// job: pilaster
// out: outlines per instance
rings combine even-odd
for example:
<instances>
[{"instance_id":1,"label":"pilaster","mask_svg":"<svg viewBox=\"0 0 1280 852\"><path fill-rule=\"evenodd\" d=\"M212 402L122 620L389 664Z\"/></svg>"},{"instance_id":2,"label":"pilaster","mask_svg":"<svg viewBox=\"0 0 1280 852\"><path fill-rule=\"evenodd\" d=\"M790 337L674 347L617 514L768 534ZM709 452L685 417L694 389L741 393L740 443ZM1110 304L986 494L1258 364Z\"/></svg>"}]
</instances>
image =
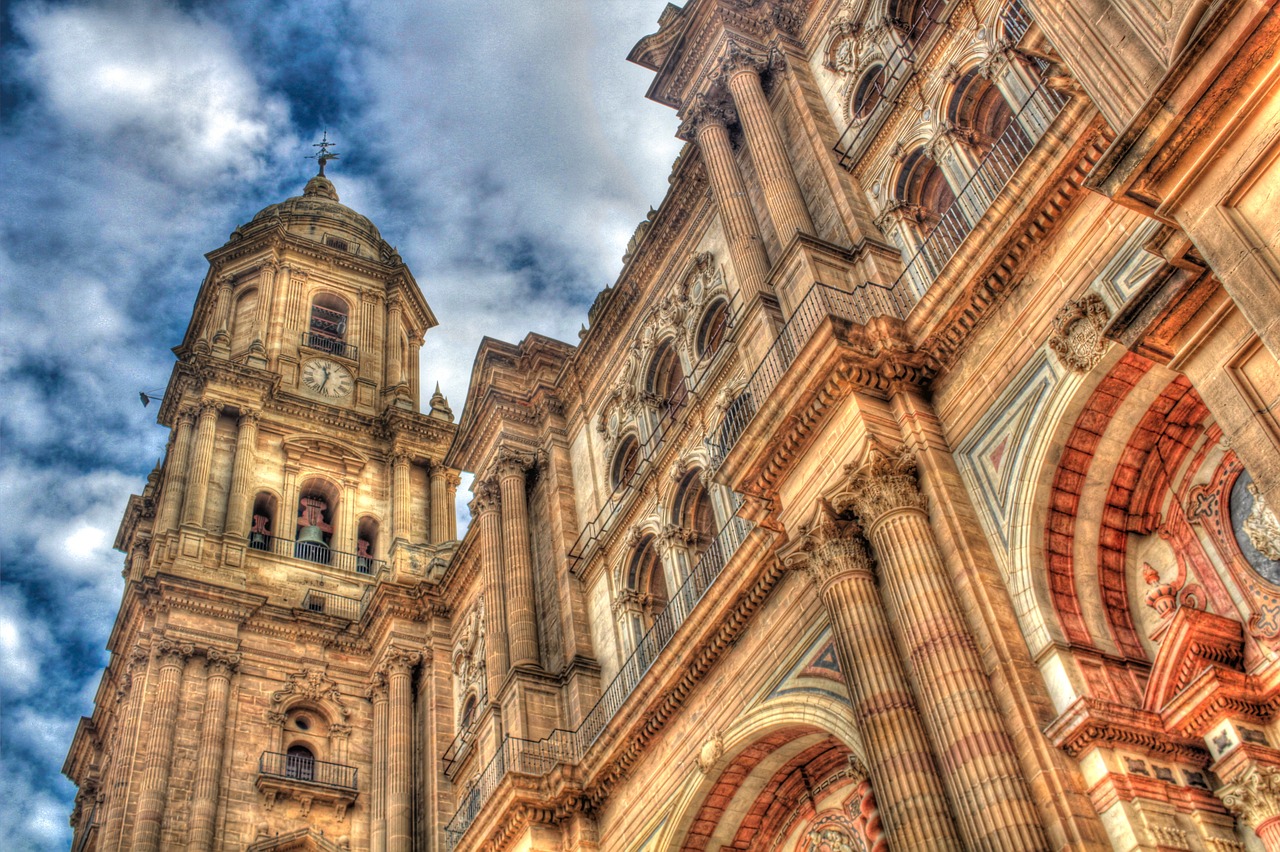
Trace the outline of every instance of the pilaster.
<instances>
[{"instance_id":1,"label":"pilaster","mask_svg":"<svg viewBox=\"0 0 1280 852\"><path fill-rule=\"evenodd\" d=\"M198 852L207 852L213 848L215 833L214 823L219 796L223 760L227 736L226 724L231 680L240 663L240 655L216 649L206 651L207 687L191 814L190 848Z\"/></svg>"},{"instance_id":2,"label":"pilaster","mask_svg":"<svg viewBox=\"0 0 1280 852\"><path fill-rule=\"evenodd\" d=\"M181 684L186 663L195 650L191 644L162 639L156 643L155 651L159 672L157 689L152 705L150 732L150 743L143 771L133 842L130 848L139 852L155 852L160 848L160 844L175 734L175 726L181 699Z\"/></svg>"}]
</instances>

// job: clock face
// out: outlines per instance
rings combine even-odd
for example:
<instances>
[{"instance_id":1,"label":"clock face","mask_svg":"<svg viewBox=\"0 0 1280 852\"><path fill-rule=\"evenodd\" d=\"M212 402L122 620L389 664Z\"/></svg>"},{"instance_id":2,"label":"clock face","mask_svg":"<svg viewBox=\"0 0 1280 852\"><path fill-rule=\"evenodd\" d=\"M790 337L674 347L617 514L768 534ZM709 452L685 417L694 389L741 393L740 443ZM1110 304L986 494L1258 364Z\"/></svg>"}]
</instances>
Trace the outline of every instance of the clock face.
<instances>
[{"instance_id":1,"label":"clock face","mask_svg":"<svg viewBox=\"0 0 1280 852\"><path fill-rule=\"evenodd\" d=\"M325 397L338 398L347 396L352 391L353 381L351 373L342 365L332 360L324 358L308 360L302 367L302 382L309 389Z\"/></svg>"}]
</instances>

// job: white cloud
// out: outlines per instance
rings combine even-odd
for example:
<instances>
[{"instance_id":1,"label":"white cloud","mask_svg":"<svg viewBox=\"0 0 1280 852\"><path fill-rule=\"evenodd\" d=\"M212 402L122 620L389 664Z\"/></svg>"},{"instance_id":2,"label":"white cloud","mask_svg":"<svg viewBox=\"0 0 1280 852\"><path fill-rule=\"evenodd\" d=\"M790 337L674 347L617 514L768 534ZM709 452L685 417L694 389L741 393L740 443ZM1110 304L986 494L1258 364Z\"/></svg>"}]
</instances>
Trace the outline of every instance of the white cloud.
<instances>
[{"instance_id":1,"label":"white cloud","mask_svg":"<svg viewBox=\"0 0 1280 852\"><path fill-rule=\"evenodd\" d=\"M26 7L17 20L18 28L31 47L26 64L30 81L42 91L47 105L64 124L106 144L123 145L175 177L203 179L230 165L242 170L254 162L244 155L261 150L285 115L280 99L265 97L237 53L229 33L215 23L185 15L160 3L139 0L122 4L57 7Z\"/></svg>"},{"instance_id":2,"label":"white cloud","mask_svg":"<svg viewBox=\"0 0 1280 852\"><path fill-rule=\"evenodd\" d=\"M28 694L39 684L43 668L49 652L55 650L53 636L48 626L38 619L33 619L18 600L6 593L0 600L0 671L7 695L11 697Z\"/></svg>"}]
</instances>

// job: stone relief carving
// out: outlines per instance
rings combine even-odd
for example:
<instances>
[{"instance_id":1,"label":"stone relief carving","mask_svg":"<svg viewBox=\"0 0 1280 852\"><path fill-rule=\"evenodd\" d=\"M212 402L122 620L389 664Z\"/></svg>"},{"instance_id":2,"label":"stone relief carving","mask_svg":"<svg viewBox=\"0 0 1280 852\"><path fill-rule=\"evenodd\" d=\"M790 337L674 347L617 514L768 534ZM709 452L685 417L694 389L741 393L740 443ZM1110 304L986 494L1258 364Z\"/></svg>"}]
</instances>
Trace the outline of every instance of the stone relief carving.
<instances>
[{"instance_id":1,"label":"stone relief carving","mask_svg":"<svg viewBox=\"0 0 1280 852\"><path fill-rule=\"evenodd\" d=\"M455 706L460 715L463 711L466 695L474 688L482 698L486 689L485 666L485 596L478 596L476 602L465 618L461 634L452 654L452 667L455 683Z\"/></svg>"},{"instance_id":2,"label":"stone relief carving","mask_svg":"<svg viewBox=\"0 0 1280 852\"><path fill-rule=\"evenodd\" d=\"M1085 373L1092 369L1101 359L1108 344L1101 334L1110 317L1105 303L1098 294L1090 293L1077 300L1068 301L1058 313L1053 322L1053 332L1048 341L1050 347L1065 366L1076 372Z\"/></svg>"},{"instance_id":3,"label":"stone relief carving","mask_svg":"<svg viewBox=\"0 0 1280 852\"><path fill-rule=\"evenodd\" d=\"M724 752L723 740L718 732L704 743L698 754L697 763L700 770L703 774L710 773Z\"/></svg>"},{"instance_id":4,"label":"stone relief carving","mask_svg":"<svg viewBox=\"0 0 1280 852\"><path fill-rule=\"evenodd\" d=\"M1275 513L1266 503L1255 483L1251 482L1246 487L1253 500L1252 510L1243 522L1243 528L1249 539L1260 553L1272 560L1280 560L1280 522Z\"/></svg>"},{"instance_id":5,"label":"stone relief carving","mask_svg":"<svg viewBox=\"0 0 1280 852\"><path fill-rule=\"evenodd\" d=\"M315 701L327 700L335 704L344 721L350 713L343 700L338 684L326 676L322 669L308 667L289 675L287 685L272 694L269 715L272 719L279 717L283 722L283 706L295 698L303 698Z\"/></svg>"}]
</instances>

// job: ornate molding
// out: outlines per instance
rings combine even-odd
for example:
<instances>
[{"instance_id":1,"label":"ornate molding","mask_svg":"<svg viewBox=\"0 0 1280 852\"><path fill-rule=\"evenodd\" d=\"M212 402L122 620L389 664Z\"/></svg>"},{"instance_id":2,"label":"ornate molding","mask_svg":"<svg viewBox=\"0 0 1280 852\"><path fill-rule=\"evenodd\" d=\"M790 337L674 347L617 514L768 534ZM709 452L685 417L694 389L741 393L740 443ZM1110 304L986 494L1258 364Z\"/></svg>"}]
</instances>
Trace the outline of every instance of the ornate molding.
<instances>
[{"instance_id":1,"label":"ornate molding","mask_svg":"<svg viewBox=\"0 0 1280 852\"><path fill-rule=\"evenodd\" d=\"M195 646L191 643L162 638L154 646L155 655L162 666L166 664L182 666L195 652Z\"/></svg>"},{"instance_id":2,"label":"ornate molding","mask_svg":"<svg viewBox=\"0 0 1280 852\"><path fill-rule=\"evenodd\" d=\"M205 652L207 676L212 677L224 677L229 679L238 669L242 658L240 654L211 648Z\"/></svg>"},{"instance_id":3,"label":"ornate molding","mask_svg":"<svg viewBox=\"0 0 1280 852\"><path fill-rule=\"evenodd\" d=\"M398 648L391 648L386 653L379 668L388 675L410 675L415 667L424 659L421 652Z\"/></svg>"},{"instance_id":4,"label":"ornate molding","mask_svg":"<svg viewBox=\"0 0 1280 852\"><path fill-rule=\"evenodd\" d=\"M373 703L390 699L387 680L385 674L380 671L375 671L370 676L368 684L364 690L364 695L366 699Z\"/></svg>"},{"instance_id":5,"label":"ornate molding","mask_svg":"<svg viewBox=\"0 0 1280 852\"><path fill-rule=\"evenodd\" d=\"M1102 334L1111 314L1100 296L1090 292L1077 300L1069 300L1059 311L1053 321L1053 331L1048 341L1050 347L1064 365L1075 372L1086 373L1100 361L1108 345Z\"/></svg>"},{"instance_id":6,"label":"ornate molding","mask_svg":"<svg viewBox=\"0 0 1280 852\"><path fill-rule=\"evenodd\" d=\"M271 695L271 712L277 714L282 712L286 704L298 699L309 699L315 701L327 700L337 706L343 720L349 716L350 710L345 705L338 684L327 676L323 670L315 668L304 668L300 671L288 675L288 684Z\"/></svg>"},{"instance_id":7,"label":"ornate molding","mask_svg":"<svg viewBox=\"0 0 1280 852\"><path fill-rule=\"evenodd\" d=\"M866 461L861 466L849 465L844 469L850 476L847 491L833 498L833 507L840 513L851 507L864 524L872 524L890 512L905 509L927 510L927 500L918 487L915 454L905 446L889 454L873 445Z\"/></svg>"},{"instance_id":8,"label":"ornate molding","mask_svg":"<svg viewBox=\"0 0 1280 852\"><path fill-rule=\"evenodd\" d=\"M501 507L500 490L497 483L491 479L476 479L471 486L471 490L474 496L469 505L473 516L477 518L485 512L496 511Z\"/></svg>"},{"instance_id":9,"label":"ornate molding","mask_svg":"<svg viewBox=\"0 0 1280 852\"><path fill-rule=\"evenodd\" d=\"M1280 819L1280 766L1259 766L1255 764L1217 791L1218 796L1231 811L1242 818L1256 832L1267 823Z\"/></svg>"}]
</instances>

